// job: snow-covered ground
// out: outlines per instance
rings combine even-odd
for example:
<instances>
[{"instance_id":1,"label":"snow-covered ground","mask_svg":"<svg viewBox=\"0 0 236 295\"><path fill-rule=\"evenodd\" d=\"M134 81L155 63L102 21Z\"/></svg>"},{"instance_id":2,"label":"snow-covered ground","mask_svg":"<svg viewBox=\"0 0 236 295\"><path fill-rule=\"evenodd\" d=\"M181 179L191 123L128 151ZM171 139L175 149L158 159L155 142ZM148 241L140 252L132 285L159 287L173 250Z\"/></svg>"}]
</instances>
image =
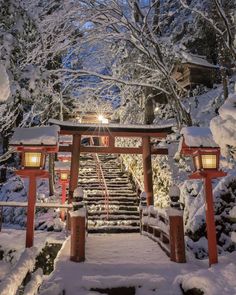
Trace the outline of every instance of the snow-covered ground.
<instances>
[{"instance_id":1,"label":"snow-covered ground","mask_svg":"<svg viewBox=\"0 0 236 295\"><path fill-rule=\"evenodd\" d=\"M231 255L230 258L224 257L220 258L220 264L209 269L207 260L198 261L196 260L189 261L184 264L178 264L170 261L166 255L159 247L156 243L143 236L136 234L111 234L109 235L89 235L86 244L86 259L85 263L77 263L69 261L70 253L70 240L68 239L61 250L55 265L55 270L49 277L42 287L40 294L55 295L64 290L66 294L92 294L100 294L89 291L91 288L95 288L136 287L136 294L149 295L147 294L175 295L182 294L180 283L186 285L189 289L194 287L201 288L201 282L207 295L221 295L224 289L224 294L231 295L236 294L235 283L229 279L233 274L236 268L236 264L231 262L236 256ZM217 290L214 284L214 276L216 279L221 276L219 283L219 293L211 293L210 289Z\"/></svg>"},{"instance_id":2,"label":"snow-covered ground","mask_svg":"<svg viewBox=\"0 0 236 295\"><path fill-rule=\"evenodd\" d=\"M2 252L2 260L0 260L0 282L4 277L15 264L25 249L25 244L26 232L25 230L9 229L3 229L0 233L0 252ZM65 239L65 232L55 232L39 231L35 231L34 245L37 249L38 254L44 246L45 246L46 242L51 243L62 243Z\"/></svg>"}]
</instances>

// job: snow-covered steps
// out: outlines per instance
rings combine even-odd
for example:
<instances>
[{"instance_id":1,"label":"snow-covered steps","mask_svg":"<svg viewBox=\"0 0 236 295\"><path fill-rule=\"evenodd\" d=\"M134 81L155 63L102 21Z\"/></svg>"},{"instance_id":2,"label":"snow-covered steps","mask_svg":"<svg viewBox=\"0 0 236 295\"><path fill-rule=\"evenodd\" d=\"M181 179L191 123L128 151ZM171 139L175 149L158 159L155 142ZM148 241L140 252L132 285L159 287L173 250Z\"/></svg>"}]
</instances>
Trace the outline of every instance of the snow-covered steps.
<instances>
[{"instance_id":1,"label":"snow-covered steps","mask_svg":"<svg viewBox=\"0 0 236 295\"><path fill-rule=\"evenodd\" d=\"M139 232L139 213L138 209L139 201L137 194L133 185L130 181L128 174L121 169L121 166L116 156L106 155L99 155L99 157L109 194L109 202L106 202L104 195L104 191L100 183L96 170L97 166L95 160L89 155L83 155L81 158L80 172L78 182L79 186L83 187L85 193L84 202L86 203L88 211L88 231L91 233L106 233Z\"/></svg>"}]
</instances>

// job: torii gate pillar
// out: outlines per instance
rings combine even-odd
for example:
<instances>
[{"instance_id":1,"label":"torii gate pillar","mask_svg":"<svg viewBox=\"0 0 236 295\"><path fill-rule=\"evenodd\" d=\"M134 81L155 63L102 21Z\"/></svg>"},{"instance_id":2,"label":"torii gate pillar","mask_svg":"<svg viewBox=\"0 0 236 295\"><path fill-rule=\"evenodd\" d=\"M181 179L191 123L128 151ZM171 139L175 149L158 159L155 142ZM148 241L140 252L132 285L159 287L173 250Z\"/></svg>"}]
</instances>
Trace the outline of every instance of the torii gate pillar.
<instances>
[{"instance_id":1,"label":"torii gate pillar","mask_svg":"<svg viewBox=\"0 0 236 295\"><path fill-rule=\"evenodd\" d=\"M71 203L73 199L73 195L74 191L78 186L79 165L80 155L80 151L81 135L76 135L78 134L74 135L73 134L72 151L71 163L70 172L69 193L69 203Z\"/></svg>"},{"instance_id":2,"label":"torii gate pillar","mask_svg":"<svg viewBox=\"0 0 236 295\"><path fill-rule=\"evenodd\" d=\"M151 154L150 137L144 137L142 138L143 148L143 164L144 184L144 189L147 195L147 206L153 205L154 204L153 193L153 188L152 171Z\"/></svg>"}]
</instances>

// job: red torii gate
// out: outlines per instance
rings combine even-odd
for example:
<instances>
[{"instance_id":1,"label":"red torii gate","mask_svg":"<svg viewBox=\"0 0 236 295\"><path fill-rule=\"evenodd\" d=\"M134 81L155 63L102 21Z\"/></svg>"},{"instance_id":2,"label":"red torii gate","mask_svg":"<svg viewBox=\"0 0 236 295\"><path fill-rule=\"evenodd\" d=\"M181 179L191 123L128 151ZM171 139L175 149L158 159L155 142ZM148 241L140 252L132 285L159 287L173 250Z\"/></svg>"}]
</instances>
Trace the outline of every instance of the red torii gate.
<instances>
[{"instance_id":1,"label":"red torii gate","mask_svg":"<svg viewBox=\"0 0 236 295\"><path fill-rule=\"evenodd\" d=\"M90 124L67 122L60 121L51 119L48 124L60 126L60 135L72 135L73 137L72 144L65 146L59 146L59 152L71 152L72 156L70 173L69 194L69 201L73 201L73 191L78 187L79 165L80 153L117 154L142 154L143 158L144 188L147 195L147 206L153 205L153 188L151 154L160 155L168 155L168 148L154 148L151 144L151 137L156 138L160 140L166 138L166 136L172 132L171 126L163 127L159 127L152 125L132 125L110 124ZM142 138L142 147L115 147L115 137ZM81 146L81 136L86 137L108 137L107 146Z\"/></svg>"}]
</instances>

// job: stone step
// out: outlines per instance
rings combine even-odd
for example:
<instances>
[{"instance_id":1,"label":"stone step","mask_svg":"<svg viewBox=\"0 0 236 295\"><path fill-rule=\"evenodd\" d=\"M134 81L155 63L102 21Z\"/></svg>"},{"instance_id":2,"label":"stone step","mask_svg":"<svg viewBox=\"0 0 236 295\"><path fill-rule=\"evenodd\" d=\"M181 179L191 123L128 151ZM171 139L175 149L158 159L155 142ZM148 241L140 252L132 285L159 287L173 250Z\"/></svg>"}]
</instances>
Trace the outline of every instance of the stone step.
<instances>
[{"instance_id":1,"label":"stone step","mask_svg":"<svg viewBox=\"0 0 236 295\"><path fill-rule=\"evenodd\" d=\"M105 172L110 171L115 173L117 172L121 172L121 171L120 167L115 166L117 165L112 166L114 165L111 165L107 166L102 166L102 170ZM89 165L81 166L80 164L80 171L86 171L88 170L96 172L97 170L97 166L95 165Z\"/></svg>"},{"instance_id":2,"label":"stone step","mask_svg":"<svg viewBox=\"0 0 236 295\"><path fill-rule=\"evenodd\" d=\"M124 187L133 188L133 187L128 181L124 182L107 181L106 182L107 186L110 187L108 186L115 187ZM81 186L92 186L92 187L96 186L100 186L101 183L99 181L91 180L87 180L85 181L80 181L77 183Z\"/></svg>"},{"instance_id":3,"label":"stone step","mask_svg":"<svg viewBox=\"0 0 236 295\"><path fill-rule=\"evenodd\" d=\"M138 215L139 217L139 212L138 210L134 211L120 210L119 209L115 211L110 207L109 208L109 215L120 215L133 216L133 215L137 216ZM99 207L97 211L94 207L94 210L92 210L89 208L88 212L88 216L101 215L105 215L108 213L104 210L98 210L100 209Z\"/></svg>"},{"instance_id":4,"label":"stone step","mask_svg":"<svg viewBox=\"0 0 236 295\"><path fill-rule=\"evenodd\" d=\"M107 219L109 220L95 220L97 221L92 220L88 220L88 226L89 228L94 227L113 226L139 226L140 223L139 220L111 220Z\"/></svg>"},{"instance_id":5,"label":"stone step","mask_svg":"<svg viewBox=\"0 0 236 295\"><path fill-rule=\"evenodd\" d=\"M136 233L140 231L140 227L138 226L113 226L115 227L109 226L105 226L101 227L92 227L88 228L88 233L92 234L99 233L118 233L116 234L123 233Z\"/></svg>"},{"instance_id":6,"label":"stone step","mask_svg":"<svg viewBox=\"0 0 236 295\"><path fill-rule=\"evenodd\" d=\"M126 179L127 181L127 177L123 175L117 175L108 174L104 175L104 177L106 180L113 179ZM91 174L86 174L86 176L82 175L79 175L79 179L84 179L95 178L95 175Z\"/></svg>"},{"instance_id":7,"label":"stone step","mask_svg":"<svg viewBox=\"0 0 236 295\"><path fill-rule=\"evenodd\" d=\"M125 202L127 201L132 202L136 202L136 200L138 204L138 202L137 198L133 197L119 196L109 196L108 200L111 201L120 201ZM84 197L84 201L91 200L91 201L95 201L104 200L105 199L104 195L94 195L91 197Z\"/></svg>"},{"instance_id":8,"label":"stone step","mask_svg":"<svg viewBox=\"0 0 236 295\"><path fill-rule=\"evenodd\" d=\"M126 212L124 213L130 214L134 212L139 212L138 209L138 207L132 204L133 205L128 205L112 204L109 203L109 209L112 214L115 214L115 212L118 214L120 213L118 212ZM103 203L97 204L93 204L92 205L87 207L88 208L88 212L92 213L93 212L97 213L98 212L106 212L106 208L107 208L105 204ZM115 209L116 211L114 211Z\"/></svg>"},{"instance_id":9,"label":"stone step","mask_svg":"<svg viewBox=\"0 0 236 295\"><path fill-rule=\"evenodd\" d=\"M118 192L119 192L119 194L133 193L133 190L131 188L127 188L127 189L123 187L116 187L108 186L107 188L109 193ZM94 186L81 185L81 187L83 187L85 191L90 191L97 192L99 193L104 191L104 188L100 186L95 187L97 186L92 187Z\"/></svg>"},{"instance_id":10,"label":"stone step","mask_svg":"<svg viewBox=\"0 0 236 295\"><path fill-rule=\"evenodd\" d=\"M131 202L133 201L125 201L125 202L118 200L120 201L114 200L109 200L109 206L121 206L119 207L125 208L136 207L136 211L137 209L137 205L135 201ZM101 206L99 205L103 205L105 206L106 204L104 200L104 199L102 200L85 200L85 204L86 202L87 206L97 205ZM127 210L131 210L129 209L127 209ZM124 209L122 209L124 210L126 210Z\"/></svg>"},{"instance_id":11,"label":"stone step","mask_svg":"<svg viewBox=\"0 0 236 295\"><path fill-rule=\"evenodd\" d=\"M131 184L127 173L121 170L121 166L116 156L109 156L105 155L99 156L100 162L109 192L109 202L108 207L109 213L107 221L107 205L104 198L104 193L99 180L96 169L97 167L94 158L89 155L84 156L85 162L81 161L79 177L78 182L79 186L83 187L86 193L84 199L84 201L88 209L88 231L91 233L110 233L133 232L139 232L139 226L140 220L138 206L139 200L132 184Z\"/></svg>"},{"instance_id":12,"label":"stone step","mask_svg":"<svg viewBox=\"0 0 236 295\"><path fill-rule=\"evenodd\" d=\"M138 193L133 192L129 192L125 191L124 193L120 191L121 192L115 191L113 191L109 193L109 197L113 197L117 196L118 197L122 196L123 197L127 197L131 198L131 197L135 199L138 199L137 194ZM95 196L104 196L104 192L101 190L85 190L87 197L87 198Z\"/></svg>"},{"instance_id":13,"label":"stone step","mask_svg":"<svg viewBox=\"0 0 236 295\"><path fill-rule=\"evenodd\" d=\"M108 217L109 221L121 221L123 220L136 221L138 220L139 222L140 218L138 214L138 216L136 215L129 215L127 220L127 215L116 215L108 214ZM88 215L88 220L94 221L101 220L106 220L107 216L107 214L103 214L105 215Z\"/></svg>"},{"instance_id":14,"label":"stone step","mask_svg":"<svg viewBox=\"0 0 236 295\"><path fill-rule=\"evenodd\" d=\"M103 177L111 177L111 175L114 179L114 177L118 178L116 177L122 177L127 179L127 175L125 175L125 173L120 171L115 172L109 171L104 171L103 175L105 176ZM79 173L79 177L86 176L90 176L90 177L92 176L97 177L97 172L87 171L80 171Z\"/></svg>"}]
</instances>

